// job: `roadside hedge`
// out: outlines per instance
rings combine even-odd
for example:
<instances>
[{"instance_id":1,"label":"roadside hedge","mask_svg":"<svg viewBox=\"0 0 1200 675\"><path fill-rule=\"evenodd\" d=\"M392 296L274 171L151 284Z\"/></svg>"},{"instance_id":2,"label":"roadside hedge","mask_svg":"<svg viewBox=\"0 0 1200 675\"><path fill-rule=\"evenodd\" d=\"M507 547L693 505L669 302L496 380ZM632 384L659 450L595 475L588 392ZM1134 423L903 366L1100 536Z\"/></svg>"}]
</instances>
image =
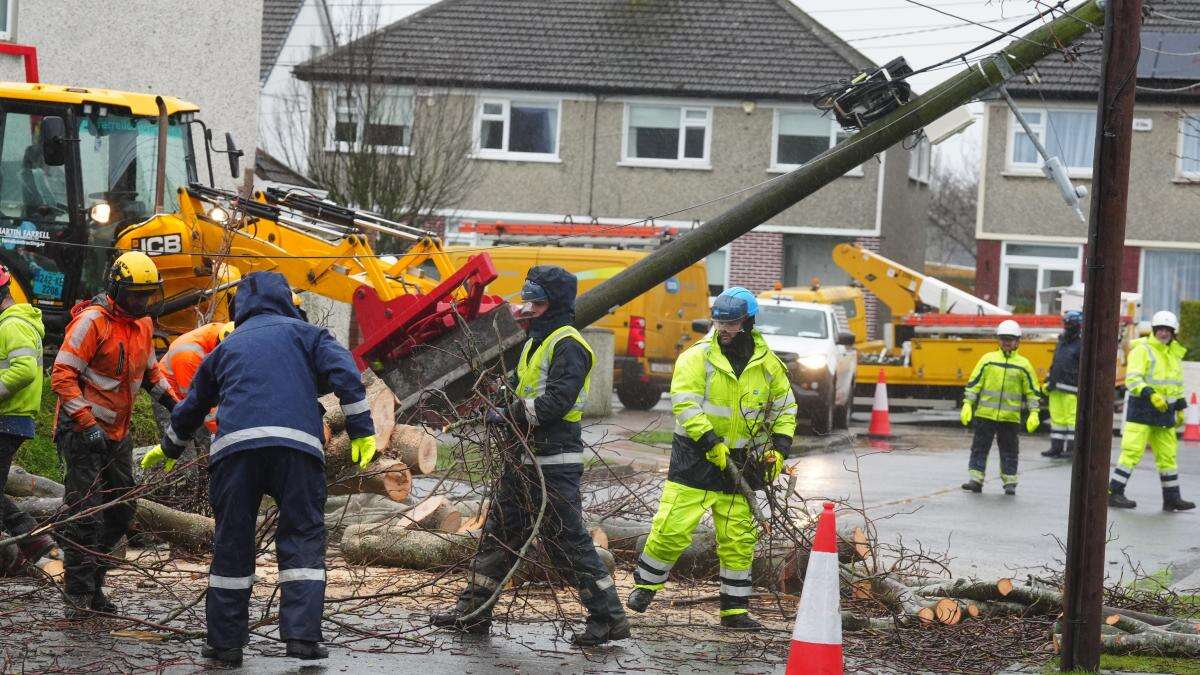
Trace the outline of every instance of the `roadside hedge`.
<instances>
[{"instance_id":1,"label":"roadside hedge","mask_svg":"<svg viewBox=\"0 0 1200 675\"><path fill-rule=\"evenodd\" d=\"M1188 361L1200 361L1200 300L1186 300L1180 302L1180 332L1179 339L1187 347L1188 351L1184 358Z\"/></svg>"}]
</instances>

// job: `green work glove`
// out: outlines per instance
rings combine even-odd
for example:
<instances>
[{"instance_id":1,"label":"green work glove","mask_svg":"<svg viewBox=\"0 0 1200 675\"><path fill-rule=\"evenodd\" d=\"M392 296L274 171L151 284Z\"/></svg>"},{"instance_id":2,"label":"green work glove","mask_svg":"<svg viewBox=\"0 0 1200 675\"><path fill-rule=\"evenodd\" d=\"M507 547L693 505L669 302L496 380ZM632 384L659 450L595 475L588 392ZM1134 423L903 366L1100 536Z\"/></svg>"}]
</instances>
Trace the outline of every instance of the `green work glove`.
<instances>
[{"instance_id":1,"label":"green work glove","mask_svg":"<svg viewBox=\"0 0 1200 675\"><path fill-rule=\"evenodd\" d=\"M1026 428L1028 433L1035 433L1038 429L1040 425L1040 420L1038 412L1036 410L1030 412L1026 421Z\"/></svg>"},{"instance_id":2,"label":"green work glove","mask_svg":"<svg viewBox=\"0 0 1200 675\"><path fill-rule=\"evenodd\" d=\"M143 470L149 470L161 464L165 472L171 472L174 468L177 460L166 457L162 449L162 445L156 445L142 458L140 465Z\"/></svg>"},{"instance_id":3,"label":"green work glove","mask_svg":"<svg viewBox=\"0 0 1200 675\"><path fill-rule=\"evenodd\" d=\"M1160 394L1155 392L1150 395L1150 402L1158 412L1166 412L1168 408L1168 401Z\"/></svg>"},{"instance_id":4,"label":"green work glove","mask_svg":"<svg viewBox=\"0 0 1200 675\"><path fill-rule=\"evenodd\" d=\"M376 453L376 445L375 436L369 436L351 440L351 445L350 456L352 461L357 463L360 469L365 469L373 459Z\"/></svg>"},{"instance_id":5,"label":"green work glove","mask_svg":"<svg viewBox=\"0 0 1200 675\"><path fill-rule=\"evenodd\" d=\"M772 482L779 476L783 469L784 465L783 456L779 453L772 450L765 453L762 460L763 464L767 465L766 472L766 478L768 483Z\"/></svg>"},{"instance_id":6,"label":"green work glove","mask_svg":"<svg viewBox=\"0 0 1200 675\"><path fill-rule=\"evenodd\" d=\"M969 425L973 417L973 408L972 404L968 402L964 402L960 415L960 421L964 426Z\"/></svg>"},{"instance_id":7,"label":"green work glove","mask_svg":"<svg viewBox=\"0 0 1200 675\"><path fill-rule=\"evenodd\" d=\"M726 469L730 449L723 443L716 443L705 455L706 459L720 470L723 471Z\"/></svg>"}]
</instances>

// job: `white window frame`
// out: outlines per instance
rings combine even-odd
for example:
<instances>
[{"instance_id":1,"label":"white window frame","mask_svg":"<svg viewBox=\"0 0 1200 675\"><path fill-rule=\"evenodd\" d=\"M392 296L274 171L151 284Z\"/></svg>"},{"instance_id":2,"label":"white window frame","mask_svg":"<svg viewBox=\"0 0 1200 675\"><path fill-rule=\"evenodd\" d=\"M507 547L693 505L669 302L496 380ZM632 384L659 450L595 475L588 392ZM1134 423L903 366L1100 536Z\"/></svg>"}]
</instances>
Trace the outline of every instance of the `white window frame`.
<instances>
[{"instance_id":1,"label":"white window frame","mask_svg":"<svg viewBox=\"0 0 1200 675\"><path fill-rule=\"evenodd\" d=\"M1178 135L1176 153L1177 158L1175 172L1175 177L1177 181L1190 183L1200 181L1200 166L1194 171L1186 171L1184 167L1186 142L1189 135L1200 136L1200 111L1194 110L1185 110L1178 117ZM1200 156L1188 157L1200 165ZM1189 115L1193 121L1189 127L1188 121Z\"/></svg>"},{"instance_id":2,"label":"white window frame","mask_svg":"<svg viewBox=\"0 0 1200 675\"><path fill-rule=\"evenodd\" d=\"M1082 264L1082 246L1074 244L1044 244L1040 242L1007 241L1003 243L1000 262L999 297L998 305L1005 308L1009 307L1008 294L1009 271L1012 267L1036 270L1036 284L1034 313L1043 313L1041 293L1043 271L1072 271L1072 285L1080 283ZM1009 245L1043 245L1075 249L1075 258L1016 255L1008 253Z\"/></svg>"},{"instance_id":3,"label":"white window frame","mask_svg":"<svg viewBox=\"0 0 1200 675\"><path fill-rule=\"evenodd\" d=\"M620 160L618 166L711 170L711 147L713 132L713 105L692 105L677 103L668 103L627 101L624 105L622 125ZM679 108L680 131L676 159L641 158L629 156L628 147L630 124L631 106L667 108ZM683 157L686 140L686 129L700 127L695 122L689 123L687 116L688 111L703 111L705 115L704 127L705 135L703 157L699 159Z\"/></svg>"},{"instance_id":4,"label":"white window frame","mask_svg":"<svg viewBox=\"0 0 1200 675\"><path fill-rule=\"evenodd\" d=\"M3 14L5 22L3 29L0 32L0 40L9 41L14 39L14 32L13 27L15 19L17 0L7 0L6 5L6 10Z\"/></svg>"},{"instance_id":5,"label":"white window frame","mask_svg":"<svg viewBox=\"0 0 1200 675\"><path fill-rule=\"evenodd\" d=\"M325 134L325 151L330 152L346 153L363 151L366 146L361 141L365 136L367 117L358 89L340 88L326 88L325 92L327 115ZM354 143L335 140L335 128L342 95L350 96L353 102L356 131ZM409 155L411 151L410 146L374 145L370 146L374 152L381 154ZM409 98L413 116L415 115L417 94L412 90L393 86L387 93L396 96ZM413 131L413 124L410 116L408 129L410 144Z\"/></svg>"},{"instance_id":6,"label":"white window frame","mask_svg":"<svg viewBox=\"0 0 1200 675\"><path fill-rule=\"evenodd\" d=\"M562 99L514 96L510 97L488 96L480 96L477 101L474 125L474 157L478 159L513 161L561 163L560 154L562 121ZM555 109L554 153L519 152L508 150L511 125L511 108L514 101L524 105ZM501 121L503 125L502 149L482 148L482 123L486 120ZM501 104L502 112L500 116L484 115L485 104Z\"/></svg>"},{"instance_id":7,"label":"white window frame","mask_svg":"<svg viewBox=\"0 0 1200 675\"><path fill-rule=\"evenodd\" d=\"M774 173L788 173L797 169L803 165L793 164L781 164L778 160L778 150L780 123L780 114L788 113L820 114L810 108L788 107L776 107L773 116L770 155L770 165L767 172ZM834 118L829 118L830 127L829 134L829 147L834 147L838 142L838 137L843 131ZM864 175L863 165L859 165L845 173L842 177L860 177Z\"/></svg>"},{"instance_id":8,"label":"white window frame","mask_svg":"<svg viewBox=\"0 0 1200 675\"><path fill-rule=\"evenodd\" d=\"M1008 118L1007 144L1005 158L1005 173L1013 175L1043 177L1042 166L1044 161L1039 157L1035 163L1016 162L1014 159L1016 135L1018 131L1024 134L1024 129L1011 110L1006 109ZM1030 127L1034 130L1043 146L1047 146L1049 130L1048 117L1050 112L1090 112L1095 114L1094 108L1062 106L1052 107L1021 107L1022 112L1031 112L1040 113L1040 122L1036 124L1029 122ZM1067 166L1068 176L1073 178L1090 179L1092 175L1092 167L1073 167Z\"/></svg>"}]
</instances>

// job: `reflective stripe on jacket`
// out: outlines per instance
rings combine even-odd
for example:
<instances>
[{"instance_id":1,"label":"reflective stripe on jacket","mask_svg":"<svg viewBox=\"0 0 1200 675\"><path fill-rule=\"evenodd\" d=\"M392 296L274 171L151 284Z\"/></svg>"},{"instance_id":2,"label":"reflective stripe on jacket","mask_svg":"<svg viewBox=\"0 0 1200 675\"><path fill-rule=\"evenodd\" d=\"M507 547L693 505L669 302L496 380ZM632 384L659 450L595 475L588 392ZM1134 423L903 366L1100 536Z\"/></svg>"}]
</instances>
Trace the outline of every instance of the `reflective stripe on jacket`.
<instances>
[{"instance_id":1,"label":"reflective stripe on jacket","mask_svg":"<svg viewBox=\"0 0 1200 675\"><path fill-rule=\"evenodd\" d=\"M1157 393L1164 397L1169 405L1184 396L1182 359L1187 349L1177 341L1165 346L1152 335L1133 341L1126 366L1126 387L1131 396L1127 414L1127 421L1155 426L1175 427L1175 410L1169 409L1164 412L1157 411L1150 402L1151 394Z\"/></svg>"},{"instance_id":2,"label":"reflective stripe on jacket","mask_svg":"<svg viewBox=\"0 0 1200 675\"><path fill-rule=\"evenodd\" d=\"M1000 422L1020 422L1023 407L1032 412L1038 410L1041 391L1036 373L1029 360L1015 351L1007 355L1000 349L982 356L972 372L964 392L964 401L975 406L975 416Z\"/></svg>"},{"instance_id":3,"label":"reflective stripe on jacket","mask_svg":"<svg viewBox=\"0 0 1200 675\"><path fill-rule=\"evenodd\" d=\"M549 422L537 418L535 400L545 393L550 368L555 348L561 339L570 338L576 340L588 353L591 363L580 390L572 406L561 419L568 422L579 422L589 393L592 368L595 362L594 351L575 327L567 325L554 330L537 348L532 350L533 340L526 341L516 368L517 384L517 394L524 404L527 419L535 426Z\"/></svg>"},{"instance_id":4,"label":"reflective stripe on jacket","mask_svg":"<svg viewBox=\"0 0 1200 675\"><path fill-rule=\"evenodd\" d=\"M42 370L43 338L45 333L40 310L25 303L15 303L0 313L0 416L19 416L34 417L40 408L43 383Z\"/></svg>"},{"instance_id":5,"label":"reflective stripe on jacket","mask_svg":"<svg viewBox=\"0 0 1200 675\"><path fill-rule=\"evenodd\" d=\"M167 380L175 396L180 399L186 396L196 372L204 358L220 343L219 334L223 323L217 322L203 325L176 338L160 362ZM217 431L215 407L205 419L205 426L213 433Z\"/></svg>"},{"instance_id":6,"label":"reflective stripe on jacket","mask_svg":"<svg viewBox=\"0 0 1200 675\"><path fill-rule=\"evenodd\" d=\"M157 360L152 341L153 322L147 317L135 319L110 306L107 295L101 294L89 302L78 302L72 310L72 319L66 328L64 339L52 369L51 385L59 399L56 423L62 421L61 416L64 411L80 429L98 423L111 440L123 440L128 433L133 403L139 389L144 387L156 398L171 397L169 386Z\"/></svg>"},{"instance_id":7,"label":"reflective stripe on jacket","mask_svg":"<svg viewBox=\"0 0 1200 675\"><path fill-rule=\"evenodd\" d=\"M753 330L754 352L740 376L736 376L714 333L684 351L676 361L671 388L671 400L675 421L675 436L668 479L691 487L733 492L733 486L703 455L715 442L723 442L734 450L735 461L741 462L747 447L770 444L772 435L794 436L797 405L784 363L769 349L759 331Z\"/></svg>"}]
</instances>

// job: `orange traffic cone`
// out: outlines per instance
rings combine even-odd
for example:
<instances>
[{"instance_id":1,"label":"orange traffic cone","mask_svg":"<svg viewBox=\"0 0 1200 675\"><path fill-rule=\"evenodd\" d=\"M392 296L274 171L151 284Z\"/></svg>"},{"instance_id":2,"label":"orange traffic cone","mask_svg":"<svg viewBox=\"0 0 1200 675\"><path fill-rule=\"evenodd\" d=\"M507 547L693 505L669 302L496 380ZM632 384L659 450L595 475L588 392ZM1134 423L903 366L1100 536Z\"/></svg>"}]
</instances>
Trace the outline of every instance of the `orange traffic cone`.
<instances>
[{"instance_id":1,"label":"orange traffic cone","mask_svg":"<svg viewBox=\"0 0 1200 675\"><path fill-rule=\"evenodd\" d=\"M891 437L891 432L888 405L888 398L885 371L880 368L877 383L867 437L885 439Z\"/></svg>"},{"instance_id":2,"label":"orange traffic cone","mask_svg":"<svg viewBox=\"0 0 1200 675\"><path fill-rule=\"evenodd\" d=\"M827 501L819 518L817 530L808 561L786 669L786 675L841 675L843 671L843 653L839 604L839 565L836 547L834 505Z\"/></svg>"},{"instance_id":3,"label":"orange traffic cone","mask_svg":"<svg viewBox=\"0 0 1200 675\"><path fill-rule=\"evenodd\" d=\"M1200 441L1200 404L1198 404L1197 396L1196 392L1193 392L1190 400L1190 404L1186 410L1185 414L1186 418L1185 427L1182 436L1182 440L1187 441Z\"/></svg>"}]
</instances>

